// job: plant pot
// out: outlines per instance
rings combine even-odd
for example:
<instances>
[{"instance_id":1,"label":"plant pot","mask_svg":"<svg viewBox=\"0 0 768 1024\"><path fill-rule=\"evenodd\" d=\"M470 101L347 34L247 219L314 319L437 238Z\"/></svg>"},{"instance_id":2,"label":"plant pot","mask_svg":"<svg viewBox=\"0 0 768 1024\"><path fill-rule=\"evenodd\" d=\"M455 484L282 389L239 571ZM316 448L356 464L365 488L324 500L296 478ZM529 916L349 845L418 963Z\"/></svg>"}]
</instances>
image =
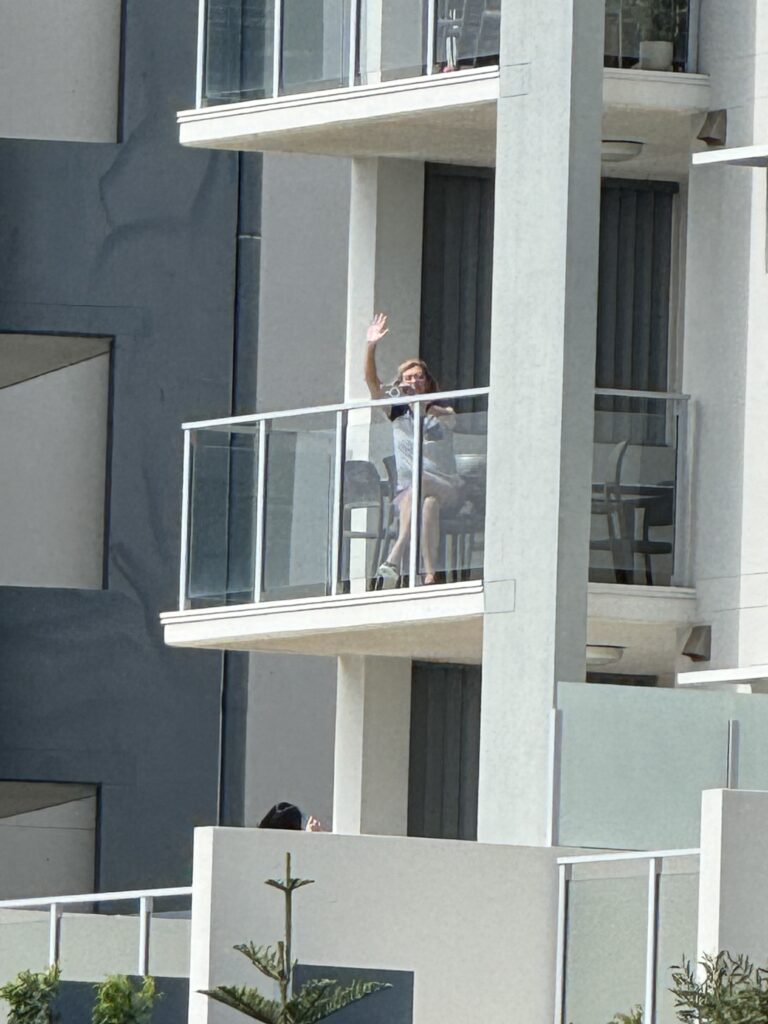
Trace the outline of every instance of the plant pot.
<instances>
[{"instance_id":1,"label":"plant pot","mask_svg":"<svg viewBox=\"0 0 768 1024\"><path fill-rule=\"evenodd\" d=\"M639 68L644 70L663 71L672 71L673 45L671 41L649 40L644 40L640 42L639 57Z\"/></svg>"}]
</instances>

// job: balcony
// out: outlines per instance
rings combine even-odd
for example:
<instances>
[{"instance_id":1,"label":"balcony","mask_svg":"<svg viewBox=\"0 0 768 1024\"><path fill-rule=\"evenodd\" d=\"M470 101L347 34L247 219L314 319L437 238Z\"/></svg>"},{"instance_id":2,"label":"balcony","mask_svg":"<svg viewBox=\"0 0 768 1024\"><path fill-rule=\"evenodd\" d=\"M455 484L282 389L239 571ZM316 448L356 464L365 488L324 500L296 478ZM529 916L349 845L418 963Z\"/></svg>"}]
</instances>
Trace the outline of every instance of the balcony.
<instances>
[{"instance_id":1,"label":"balcony","mask_svg":"<svg viewBox=\"0 0 768 1024\"><path fill-rule=\"evenodd\" d=\"M179 612L163 615L168 644L334 654L345 653L392 654L392 628L397 627L397 651L405 656L445 661L479 661L482 641L482 582L488 388L484 388L185 424L185 466ZM396 560L398 572L385 579L376 577L379 564ZM427 403L449 403L454 412L440 416Z\"/></svg>"},{"instance_id":2,"label":"balcony","mask_svg":"<svg viewBox=\"0 0 768 1024\"><path fill-rule=\"evenodd\" d=\"M627 1013L636 1005L643 1006L645 1024L673 1024L678 1020L671 991L671 965L680 963L681 955L696 960L699 910L699 857L697 849L648 853L567 857L559 859L561 877L559 927L557 1005L554 1019L559 1024L583 1024L611 1020L620 1012Z\"/></svg>"},{"instance_id":3,"label":"balcony","mask_svg":"<svg viewBox=\"0 0 768 1024\"><path fill-rule=\"evenodd\" d=\"M553 832L559 845L621 850L691 848L699 845L702 790L721 789L768 790L768 698L764 695L633 686L560 683L557 694L556 727L553 731L554 782Z\"/></svg>"},{"instance_id":4,"label":"balcony","mask_svg":"<svg viewBox=\"0 0 768 1024\"><path fill-rule=\"evenodd\" d=\"M197 109L179 114L182 144L362 156L418 156L472 162L473 145L492 158L498 71L501 0L386 0L323 0L309 9L297 0L205 0L200 18ZM430 146L424 133L434 136Z\"/></svg>"},{"instance_id":5,"label":"balcony","mask_svg":"<svg viewBox=\"0 0 768 1024\"><path fill-rule=\"evenodd\" d=\"M58 965L61 971L61 981L57 1005L63 1019L89 1020L93 1003L93 982L101 982L109 975L155 976L160 997L153 1018L159 1024L170 1024L185 1018L188 996L191 887L174 888L108 893L98 893L4 900L0 902L0 959L5 983L21 971L43 971L50 965Z\"/></svg>"},{"instance_id":6,"label":"balcony","mask_svg":"<svg viewBox=\"0 0 768 1024\"><path fill-rule=\"evenodd\" d=\"M196 106L178 115L181 144L204 147L365 157L385 156L485 165L494 164L502 0L321 0L309 10L297 0L201 0ZM638 137L668 150L673 137L688 152L688 138L673 115L709 109L708 79L694 74L696 53L694 0L606 0L605 101L608 116L604 137ZM662 127L646 120L649 111L671 115Z\"/></svg>"},{"instance_id":7,"label":"balcony","mask_svg":"<svg viewBox=\"0 0 768 1024\"><path fill-rule=\"evenodd\" d=\"M428 396L456 409L449 423L428 411L425 398L405 397L186 424L179 609L161 616L170 645L320 654L393 655L393 628L397 632L397 654L418 659L479 664L482 648L485 493L488 388ZM671 673L678 647L678 631L695 617L695 595L687 583L689 486L686 396L602 390L596 393L590 544L590 644L620 644L626 648L621 671ZM415 424L416 460L407 464L408 480L397 466L398 422L387 417L397 407L413 410L401 421ZM446 474L457 482L457 490L442 501L430 492L434 450L447 459ZM403 506L401 495L412 491L439 504L438 526L424 520L424 502ZM395 549L399 580L377 579L377 568ZM430 567L437 572L435 584L424 585ZM408 536L398 552L395 546L401 531Z\"/></svg>"}]
</instances>

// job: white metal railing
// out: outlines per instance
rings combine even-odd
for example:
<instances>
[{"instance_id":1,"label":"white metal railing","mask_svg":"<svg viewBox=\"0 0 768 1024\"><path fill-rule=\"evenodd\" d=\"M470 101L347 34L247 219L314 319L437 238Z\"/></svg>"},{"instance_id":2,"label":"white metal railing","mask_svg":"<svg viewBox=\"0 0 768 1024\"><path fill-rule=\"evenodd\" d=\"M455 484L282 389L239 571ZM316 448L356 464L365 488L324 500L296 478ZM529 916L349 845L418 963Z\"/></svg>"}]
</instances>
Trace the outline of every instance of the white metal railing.
<instances>
[{"instance_id":1,"label":"white metal railing","mask_svg":"<svg viewBox=\"0 0 768 1024\"><path fill-rule=\"evenodd\" d=\"M344 479L343 474L347 432L350 414L407 405L413 407L413 446L411 487L412 491L408 579L408 588L417 587L420 549L419 528L424 405L430 403L488 397L490 388L483 387L417 395L404 395L378 400L356 401L306 408L190 422L184 423L181 550L179 584L179 610L188 608L188 593L191 513L193 436L199 431L256 435L256 471L253 550L253 602L262 600L265 544L265 513L267 482L267 438L271 423L289 419L303 419L325 415L334 417L335 451L332 492L330 572L330 594L335 597L339 592Z\"/></svg>"},{"instance_id":2,"label":"white metal railing","mask_svg":"<svg viewBox=\"0 0 768 1024\"><path fill-rule=\"evenodd\" d=\"M568 888L575 866L593 864L608 864L620 862L647 862L647 921L645 953L643 1024L656 1024L656 987L659 928L659 879L665 859L698 858L700 852L698 848L687 849L613 853L581 856L569 856L558 858L558 915L557 922L554 1024L565 1024L565 1006L567 979Z\"/></svg>"},{"instance_id":3,"label":"white metal railing","mask_svg":"<svg viewBox=\"0 0 768 1024\"><path fill-rule=\"evenodd\" d=\"M180 887L142 890L14 899L0 901L0 910L31 910L37 908L48 908L50 917L49 928L49 950L48 961L51 966L59 964L61 953L61 918L64 907L109 902L137 902L139 911L138 920L139 924L137 970L139 976L149 975L149 954L153 903L155 899L178 897L192 897L192 887Z\"/></svg>"}]
</instances>

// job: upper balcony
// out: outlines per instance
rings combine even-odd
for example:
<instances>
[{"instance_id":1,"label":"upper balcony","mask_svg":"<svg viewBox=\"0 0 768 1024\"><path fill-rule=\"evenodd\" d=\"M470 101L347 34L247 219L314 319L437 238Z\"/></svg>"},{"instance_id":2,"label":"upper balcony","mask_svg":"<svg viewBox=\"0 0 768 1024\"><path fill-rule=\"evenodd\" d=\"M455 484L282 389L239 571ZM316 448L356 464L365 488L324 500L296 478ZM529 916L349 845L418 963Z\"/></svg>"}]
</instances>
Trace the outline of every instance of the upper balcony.
<instances>
[{"instance_id":1,"label":"upper balcony","mask_svg":"<svg viewBox=\"0 0 768 1024\"><path fill-rule=\"evenodd\" d=\"M392 655L394 634L398 655L426 660L471 663L481 662L484 604L483 579L486 491L487 387L186 424L179 611L164 614L166 641L172 645L310 653ZM596 395L590 535L590 642L624 646L624 671L671 672L680 628L693 620L696 596L687 588L688 453L686 396L600 390ZM385 560L396 565L385 579L377 571ZM446 416L433 411L447 404L455 411Z\"/></svg>"},{"instance_id":2,"label":"upper balcony","mask_svg":"<svg viewBox=\"0 0 768 1024\"><path fill-rule=\"evenodd\" d=\"M385 156L480 165L494 164L502 0L320 0L309 9L295 0L200 0L196 107L179 113L180 143L191 146L365 157ZM627 121L627 111L636 107L635 118L649 111L677 114L709 109L707 78L690 73L695 65L694 0L606 0L605 105L614 115L606 131L648 134L649 124Z\"/></svg>"}]
</instances>

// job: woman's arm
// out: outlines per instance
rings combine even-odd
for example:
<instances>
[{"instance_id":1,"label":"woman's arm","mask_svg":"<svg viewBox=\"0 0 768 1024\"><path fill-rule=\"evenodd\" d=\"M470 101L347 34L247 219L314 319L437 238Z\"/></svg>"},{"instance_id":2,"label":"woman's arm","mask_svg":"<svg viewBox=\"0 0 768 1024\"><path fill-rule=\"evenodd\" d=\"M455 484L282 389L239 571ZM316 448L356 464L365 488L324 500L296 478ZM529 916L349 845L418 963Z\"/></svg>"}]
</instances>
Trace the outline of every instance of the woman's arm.
<instances>
[{"instance_id":1,"label":"woman's arm","mask_svg":"<svg viewBox=\"0 0 768 1024\"><path fill-rule=\"evenodd\" d=\"M365 380L372 399L376 400L382 397L382 384L379 378L376 365L375 351L377 343L389 332L386 326L387 318L385 314L376 314L367 330L367 345L365 361Z\"/></svg>"}]
</instances>

